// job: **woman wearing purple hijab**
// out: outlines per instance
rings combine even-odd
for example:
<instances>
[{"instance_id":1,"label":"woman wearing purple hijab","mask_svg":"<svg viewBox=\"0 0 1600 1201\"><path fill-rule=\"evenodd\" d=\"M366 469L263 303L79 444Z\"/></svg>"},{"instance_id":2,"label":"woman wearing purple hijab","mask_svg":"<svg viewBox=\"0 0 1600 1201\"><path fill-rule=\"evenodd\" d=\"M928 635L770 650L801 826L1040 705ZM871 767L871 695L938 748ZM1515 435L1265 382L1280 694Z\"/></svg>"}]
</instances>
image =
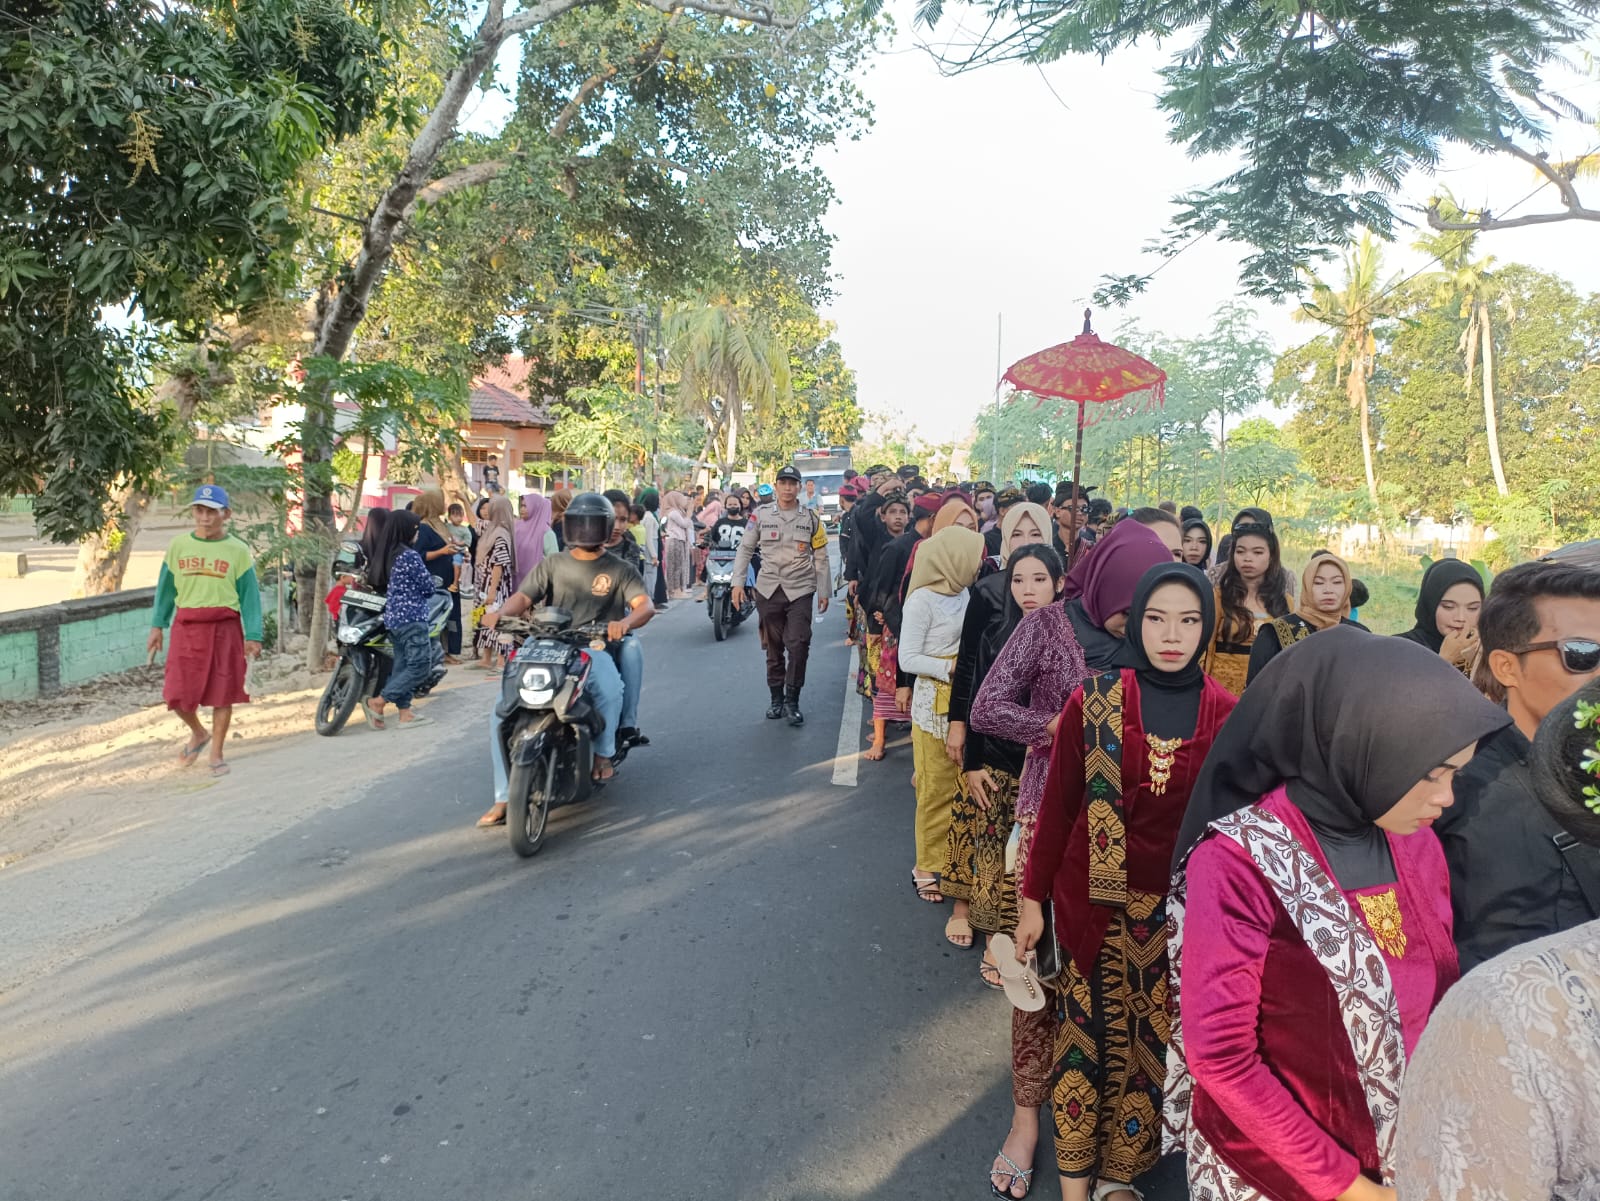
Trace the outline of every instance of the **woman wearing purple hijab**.
<instances>
[{"instance_id":1,"label":"woman wearing purple hijab","mask_svg":"<svg viewBox=\"0 0 1600 1201\"><path fill-rule=\"evenodd\" d=\"M525 578L542 560L547 554L553 553L557 545L552 528L550 500L538 493L531 492L521 495L521 515L514 528L514 548L516 568L520 578Z\"/></svg>"}]
</instances>

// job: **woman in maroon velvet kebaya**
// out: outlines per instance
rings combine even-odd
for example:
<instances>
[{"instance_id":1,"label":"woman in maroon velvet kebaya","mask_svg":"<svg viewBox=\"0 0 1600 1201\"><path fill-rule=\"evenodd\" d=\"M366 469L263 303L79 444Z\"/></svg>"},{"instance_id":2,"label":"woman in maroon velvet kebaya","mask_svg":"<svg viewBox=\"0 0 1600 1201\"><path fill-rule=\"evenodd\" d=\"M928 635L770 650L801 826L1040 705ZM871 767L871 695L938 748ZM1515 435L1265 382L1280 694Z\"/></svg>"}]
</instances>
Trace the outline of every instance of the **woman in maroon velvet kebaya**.
<instances>
[{"instance_id":1,"label":"woman in maroon velvet kebaya","mask_svg":"<svg viewBox=\"0 0 1600 1201\"><path fill-rule=\"evenodd\" d=\"M1060 1018L1054 1053L1052 1101L1057 1162L1064 1201L1132 1201L1139 1194L1129 1186L1158 1162L1167 1050L1166 898L1171 862L1192 785L1236 699L1200 670L1215 618L1213 590L1201 571L1187 564L1170 562L1150 568L1138 581L1124 634L1130 665L1092 675L1070 696L1055 741L1025 879L1016 943L1019 958L1035 945L1044 927L1042 904L1051 902L1065 960L1056 987Z\"/></svg>"},{"instance_id":2,"label":"woman in maroon velvet kebaya","mask_svg":"<svg viewBox=\"0 0 1600 1201\"><path fill-rule=\"evenodd\" d=\"M1172 1019L1166 1111L1169 1139L1186 1152L1191 1196L1212 1201L1391 1201L1395 1123L1406 1063L1438 1001L1457 978L1447 869L1431 824L1452 802L1452 779L1481 738L1510 723L1506 712L1484 700L1443 658L1401 640L1338 625L1277 655L1246 691L1200 772L1179 841L1170 900Z\"/></svg>"}]
</instances>

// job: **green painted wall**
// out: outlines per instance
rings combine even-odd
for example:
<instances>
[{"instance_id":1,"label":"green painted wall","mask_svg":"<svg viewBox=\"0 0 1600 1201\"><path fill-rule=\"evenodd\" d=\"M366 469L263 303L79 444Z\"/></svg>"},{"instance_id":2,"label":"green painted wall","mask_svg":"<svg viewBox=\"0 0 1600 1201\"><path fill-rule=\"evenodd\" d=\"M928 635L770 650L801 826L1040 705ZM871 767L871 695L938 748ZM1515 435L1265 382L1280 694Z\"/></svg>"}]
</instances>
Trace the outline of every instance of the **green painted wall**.
<instances>
[{"instance_id":1,"label":"green painted wall","mask_svg":"<svg viewBox=\"0 0 1600 1201\"><path fill-rule=\"evenodd\" d=\"M150 627L150 612L146 607L84 620L61 624L59 635L59 677L61 686L68 687L99 677L129 670L144 664L147 658L145 646Z\"/></svg>"},{"instance_id":2,"label":"green painted wall","mask_svg":"<svg viewBox=\"0 0 1600 1201\"><path fill-rule=\"evenodd\" d=\"M30 630L0 634L0 700L23 700L38 696L37 632Z\"/></svg>"}]
</instances>

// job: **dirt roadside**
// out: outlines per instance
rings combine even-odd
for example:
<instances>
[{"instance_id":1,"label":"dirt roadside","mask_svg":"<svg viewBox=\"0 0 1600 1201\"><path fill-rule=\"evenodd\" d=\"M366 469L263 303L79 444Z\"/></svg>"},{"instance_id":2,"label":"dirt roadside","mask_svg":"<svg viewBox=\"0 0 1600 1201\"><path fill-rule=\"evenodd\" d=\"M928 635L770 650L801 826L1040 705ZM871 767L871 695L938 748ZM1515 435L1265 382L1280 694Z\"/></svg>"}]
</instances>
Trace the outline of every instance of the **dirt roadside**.
<instances>
[{"instance_id":1,"label":"dirt roadside","mask_svg":"<svg viewBox=\"0 0 1600 1201\"><path fill-rule=\"evenodd\" d=\"M153 667L96 682L46 700L0 704L0 909L7 914L7 955L0 960L0 992L75 955L89 938L142 912L159 899L246 856L257 844L320 812L362 800L390 776L447 744L463 757L463 775L488 780L473 752L486 747L493 686L481 673L454 668L435 694L419 705L436 723L416 730L372 731L358 712L339 737L316 736L311 718L326 676L311 676L298 656L282 656L259 663L252 678L252 704L237 707L226 754L232 773L215 780L202 764L182 769L176 762L185 732L161 703L161 668ZM491 798L465 795L450 800L474 817Z\"/></svg>"}]
</instances>

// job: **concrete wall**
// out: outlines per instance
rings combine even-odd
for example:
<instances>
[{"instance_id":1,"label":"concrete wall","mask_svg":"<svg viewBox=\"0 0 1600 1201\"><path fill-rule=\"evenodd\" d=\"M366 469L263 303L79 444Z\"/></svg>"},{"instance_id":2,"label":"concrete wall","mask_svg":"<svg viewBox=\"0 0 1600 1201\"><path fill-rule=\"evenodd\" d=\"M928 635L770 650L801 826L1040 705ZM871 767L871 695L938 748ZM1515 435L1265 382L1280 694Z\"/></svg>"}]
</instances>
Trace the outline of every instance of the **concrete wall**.
<instances>
[{"instance_id":1,"label":"concrete wall","mask_svg":"<svg viewBox=\"0 0 1600 1201\"><path fill-rule=\"evenodd\" d=\"M0 615L0 700L25 700L144 664L155 589L144 588Z\"/></svg>"}]
</instances>

